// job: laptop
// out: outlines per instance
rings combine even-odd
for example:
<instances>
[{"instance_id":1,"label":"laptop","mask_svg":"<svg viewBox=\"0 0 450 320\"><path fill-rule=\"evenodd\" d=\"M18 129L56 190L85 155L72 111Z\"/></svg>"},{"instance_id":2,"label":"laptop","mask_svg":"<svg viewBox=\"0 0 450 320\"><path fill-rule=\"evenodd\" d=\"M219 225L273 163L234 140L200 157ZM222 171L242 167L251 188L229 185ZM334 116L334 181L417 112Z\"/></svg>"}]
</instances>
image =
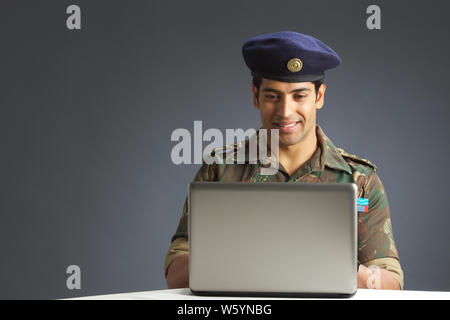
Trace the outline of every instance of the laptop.
<instances>
[{"instance_id":1,"label":"laptop","mask_svg":"<svg viewBox=\"0 0 450 320\"><path fill-rule=\"evenodd\" d=\"M299 297L349 297L355 294L357 289L357 186L352 183L296 183L190 182L188 194L188 226L190 261L189 266L189 281L191 292L200 295L272 296Z\"/></svg>"}]
</instances>

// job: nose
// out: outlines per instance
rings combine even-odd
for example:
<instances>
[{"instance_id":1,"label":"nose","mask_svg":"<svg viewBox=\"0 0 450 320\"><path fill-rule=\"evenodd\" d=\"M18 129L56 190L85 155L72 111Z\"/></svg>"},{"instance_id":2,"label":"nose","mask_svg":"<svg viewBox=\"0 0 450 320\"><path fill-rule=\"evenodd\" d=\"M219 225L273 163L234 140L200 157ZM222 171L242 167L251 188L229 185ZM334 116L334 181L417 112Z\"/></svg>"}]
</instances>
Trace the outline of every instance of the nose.
<instances>
[{"instance_id":1,"label":"nose","mask_svg":"<svg viewBox=\"0 0 450 320\"><path fill-rule=\"evenodd\" d=\"M290 116L295 112L293 103L292 102L287 96L283 96L280 100L277 109L277 114L280 118L285 119L290 119Z\"/></svg>"}]
</instances>

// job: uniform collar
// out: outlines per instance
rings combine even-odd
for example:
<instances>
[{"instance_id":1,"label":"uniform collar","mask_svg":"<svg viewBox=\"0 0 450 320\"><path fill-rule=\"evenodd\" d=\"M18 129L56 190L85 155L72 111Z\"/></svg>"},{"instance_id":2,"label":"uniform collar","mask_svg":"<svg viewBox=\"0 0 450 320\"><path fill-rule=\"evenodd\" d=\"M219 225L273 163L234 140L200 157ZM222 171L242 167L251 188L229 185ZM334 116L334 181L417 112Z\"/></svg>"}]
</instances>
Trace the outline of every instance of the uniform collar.
<instances>
[{"instance_id":1,"label":"uniform collar","mask_svg":"<svg viewBox=\"0 0 450 320\"><path fill-rule=\"evenodd\" d=\"M326 135L319 125L316 125L317 146L316 150L308 161L309 162L310 170L316 172L323 171L325 166L352 174L352 171L350 167L342 156L338 149ZM267 164L267 159L261 159L258 153L257 158L258 163ZM259 130L263 128L261 126L256 133L257 137L259 134Z\"/></svg>"}]
</instances>

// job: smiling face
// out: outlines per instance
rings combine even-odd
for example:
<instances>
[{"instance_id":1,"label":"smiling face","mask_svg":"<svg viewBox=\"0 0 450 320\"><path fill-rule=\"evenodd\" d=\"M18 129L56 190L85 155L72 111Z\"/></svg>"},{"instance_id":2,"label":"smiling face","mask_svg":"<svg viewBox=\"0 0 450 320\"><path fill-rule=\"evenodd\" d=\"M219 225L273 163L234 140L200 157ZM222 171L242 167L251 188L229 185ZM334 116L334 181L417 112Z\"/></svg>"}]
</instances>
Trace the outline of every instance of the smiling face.
<instances>
[{"instance_id":1,"label":"smiling face","mask_svg":"<svg viewBox=\"0 0 450 320\"><path fill-rule=\"evenodd\" d=\"M263 78L259 88L252 86L254 105L260 110L263 129L279 129L279 144L281 148L295 145L314 134L316 125L316 111L323 106L326 85L322 83L316 95L314 83L310 82L294 82L292 83L273 80Z\"/></svg>"}]
</instances>

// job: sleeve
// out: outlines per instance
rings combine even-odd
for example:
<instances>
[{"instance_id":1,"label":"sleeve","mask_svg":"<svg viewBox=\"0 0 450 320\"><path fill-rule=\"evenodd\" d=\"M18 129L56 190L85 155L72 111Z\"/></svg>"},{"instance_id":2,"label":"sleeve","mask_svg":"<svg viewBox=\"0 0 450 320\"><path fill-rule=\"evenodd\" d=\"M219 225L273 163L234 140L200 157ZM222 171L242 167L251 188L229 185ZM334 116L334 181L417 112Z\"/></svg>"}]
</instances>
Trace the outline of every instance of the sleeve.
<instances>
[{"instance_id":1,"label":"sleeve","mask_svg":"<svg viewBox=\"0 0 450 320\"><path fill-rule=\"evenodd\" d=\"M175 233L172 238L170 246L165 258L164 267L164 271L166 276L169 267L173 260L179 256L189 253L188 244L188 198L186 197L185 199L181 217L179 221L178 226ZM215 172L214 165L208 165L204 163L199 170L195 176L193 181L215 181L216 176Z\"/></svg>"},{"instance_id":2,"label":"sleeve","mask_svg":"<svg viewBox=\"0 0 450 320\"><path fill-rule=\"evenodd\" d=\"M368 212L358 212L358 258L361 263L365 264L366 261L382 258L393 258L399 261L398 253L395 244L393 234L389 207L387 197L383 186L377 173L374 170L368 177L364 187L364 193L363 197L369 200L369 205Z\"/></svg>"}]
</instances>

